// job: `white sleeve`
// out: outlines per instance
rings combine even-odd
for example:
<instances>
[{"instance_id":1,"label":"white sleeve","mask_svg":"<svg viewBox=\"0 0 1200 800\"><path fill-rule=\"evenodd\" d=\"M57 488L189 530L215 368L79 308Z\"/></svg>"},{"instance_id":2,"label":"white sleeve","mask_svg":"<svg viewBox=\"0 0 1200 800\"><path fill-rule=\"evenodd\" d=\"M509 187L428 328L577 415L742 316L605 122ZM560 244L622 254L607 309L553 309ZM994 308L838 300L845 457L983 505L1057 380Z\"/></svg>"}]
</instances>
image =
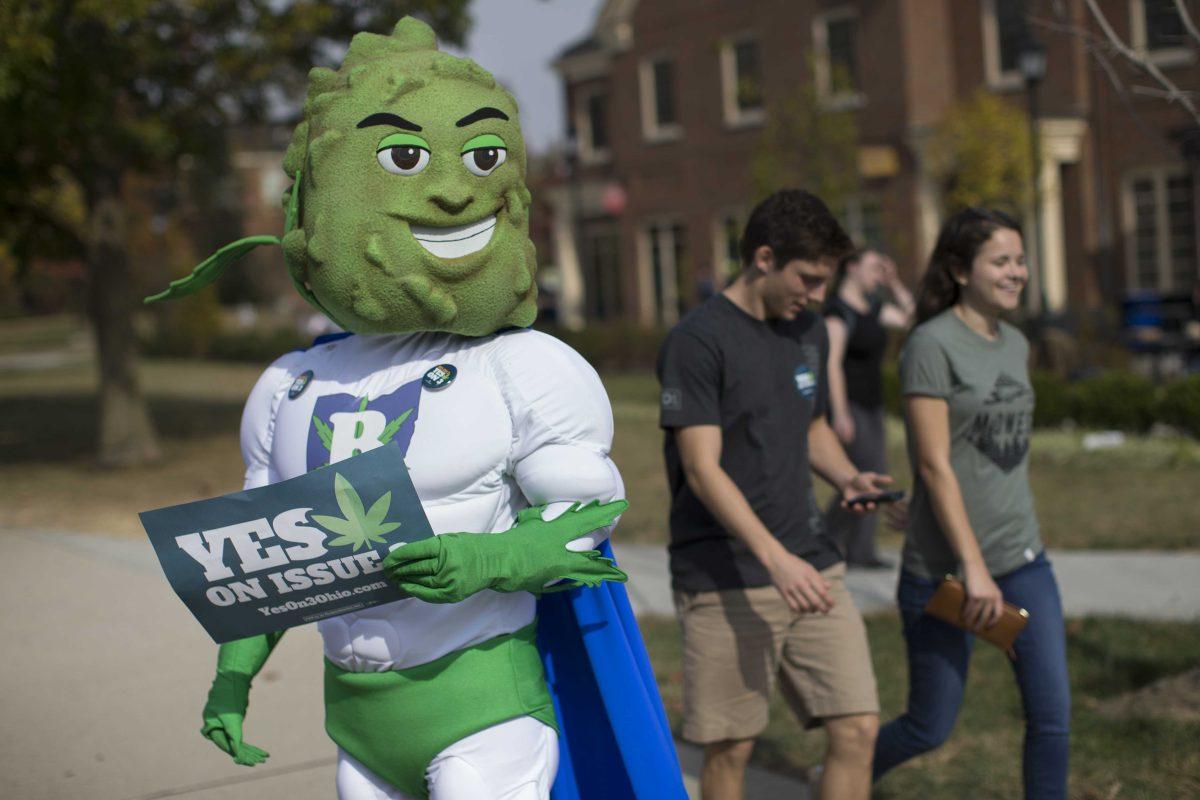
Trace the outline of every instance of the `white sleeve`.
<instances>
[{"instance_id":1,"label":"white sleeve","mask_svg":"<svg viewBox=\"0 0 1200 800\"><path fill-rule=\"evenodd\" d=\"M271 454L276 414L283 397L294 379L294 368L304 353L294 352L284 355L268 366L253 388L244 407L240 430L241 450L246 469L243 489L256 488L277 482L280 478L271 467Z\"/></svg>"},{"instance_id":2,"label":"white sleeve","mask_svg":"<svg viewBox=\"0 0 1200 800\"><path fill-rule=\"evenodd\" d=\"M502 335L497 341L499 376L513 416L514 432L508 468L531 505L549 504L545 517L552 519L574 502L623 500L625 493L619 472L609 456L613 434L612 413L604 387L594 369L573 350L555 338L531 330ZM608 537L615 525L582 537L569 545L572 550L591 549Z\"/></svg>"}]
</instances>

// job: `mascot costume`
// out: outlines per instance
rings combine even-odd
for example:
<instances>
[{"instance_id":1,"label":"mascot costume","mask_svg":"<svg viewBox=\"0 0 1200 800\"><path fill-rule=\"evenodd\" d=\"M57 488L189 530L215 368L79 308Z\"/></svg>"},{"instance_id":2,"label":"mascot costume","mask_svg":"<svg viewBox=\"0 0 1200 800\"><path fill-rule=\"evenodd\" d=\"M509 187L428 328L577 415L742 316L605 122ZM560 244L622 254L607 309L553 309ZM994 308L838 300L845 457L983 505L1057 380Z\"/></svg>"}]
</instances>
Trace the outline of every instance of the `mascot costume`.
<instances>
[{"instance_id":1,"label":"mascot costume","mask_svg":"<svg viewBox=\"0 0 1200 800\"><path fill-rule=\"evenodd\" d=\"M294 286L308 301L349 333L320 339L310 349L285 355L268 367L248 398L240 431L248 488L275 483L390 442L399 443L434 537L394 549L383 563L386 575L412 597L317 622L324 643L326 730L338 747L337 788L341 800L430 797L439 800L685 797L671 737L649 664L606 538L624 505L622 480L610 457L612 412L598 375L578 354L552 337L527 329L536 316L535 251L529 238L524 146L514 98L474 62L439 52L430 27L405 17L389 36L357 34L339 70L313 69L305 109L283 161L293 184L284 195L285 235L251 237L228 245L151 301L185 295L214 281L230 263L260 244L281 244ZM242 738L250 687L282 632L222 644L201 732L240 764L255 765L268 755Z\"/></svg>"}]
</instances>

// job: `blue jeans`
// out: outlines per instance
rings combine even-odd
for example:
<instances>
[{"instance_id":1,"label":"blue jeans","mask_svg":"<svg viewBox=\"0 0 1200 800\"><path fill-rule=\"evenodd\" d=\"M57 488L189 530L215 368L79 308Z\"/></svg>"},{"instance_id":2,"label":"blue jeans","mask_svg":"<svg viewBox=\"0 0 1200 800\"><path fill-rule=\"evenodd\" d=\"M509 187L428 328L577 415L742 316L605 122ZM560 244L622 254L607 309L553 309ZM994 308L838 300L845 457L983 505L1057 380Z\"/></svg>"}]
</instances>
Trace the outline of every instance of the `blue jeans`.
<instances>
[{"instance_id":1,"label":"blue jeans","mask_svg":"<svg viewBox=\"0 0 1200 800\"><path fill-rule=\"evenodd\" d=\"M1026 722L1023 758L1024 797L1028 800L1067 798L1070 701L1061 600L1051 566L1043 552L1035 560L1011 573L994 579L1007 601L1029 610L1030 620L1015 642L1013 667L1023 703ZM924 614L922 610L938 584L902 571L897 594L909 661L909 692L907 712L882 727L877 738L874 761L875 781L899 764L941 745L951 733L962 699L974 636Z\"/></svg>"}]
</instances>

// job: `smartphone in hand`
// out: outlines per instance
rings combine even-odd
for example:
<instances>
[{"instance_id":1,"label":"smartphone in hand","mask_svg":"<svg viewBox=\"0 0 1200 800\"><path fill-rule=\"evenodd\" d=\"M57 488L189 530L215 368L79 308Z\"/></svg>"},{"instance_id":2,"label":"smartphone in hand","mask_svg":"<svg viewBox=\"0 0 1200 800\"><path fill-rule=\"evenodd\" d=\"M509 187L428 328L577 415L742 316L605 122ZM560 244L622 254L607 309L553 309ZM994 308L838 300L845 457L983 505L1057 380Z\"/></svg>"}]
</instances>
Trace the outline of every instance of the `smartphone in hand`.
<instances>
[{"instance_id":1,"label":"smartphone in hand","mask_svg":"<svg viewBox=\"0 0 1200 800\"><path fill-rule=\"evenodd\" d=\"M882 504L889 503L893 503L903 499L906 495L906 490L893 490L890 491L857 495L850 498L846 501L848 505L865 505L869 503Z\"/></svg>"}]
</instances>

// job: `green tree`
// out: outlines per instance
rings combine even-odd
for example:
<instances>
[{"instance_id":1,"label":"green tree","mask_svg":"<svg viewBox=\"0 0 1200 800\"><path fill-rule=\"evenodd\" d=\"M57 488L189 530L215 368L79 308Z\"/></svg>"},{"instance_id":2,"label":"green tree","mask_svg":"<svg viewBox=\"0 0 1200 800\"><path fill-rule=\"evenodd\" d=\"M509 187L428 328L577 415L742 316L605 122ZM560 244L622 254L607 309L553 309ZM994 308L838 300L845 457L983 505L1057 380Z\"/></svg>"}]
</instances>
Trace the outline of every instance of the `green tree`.
<instances>
[{"instance_id":1,"label":"green tree","mask_svg":"<svg viewBox=\"0 0 1200 800\"><path fill-rule=\"evenodd\" d=\"M1023 110L981 89L968 99L954 105L935 131L930 151L933 170L943 181L945 205L951 209L969 206L979 206L999 208L1018 215L1028 206L1031 189L1031 163L1028 116Z\"/></svg>"},{"instance_id":2,"label":"green tree","mask_svg":"<svg viewBox=\"0 0 1200 800\"><path fill-rule=\"evenodd\" d=\"M779 189L795 187L803 188L815 194L837 213L844 209L848 200L860 190L858 164L859 134L853 111L823 108L813 84L804 84L796 92L768 109L768 123L751 157L751 175L756 199L761 199Z\"/></svg>"},{"instance_id":3,"label":"green tree","mask_svg":"<svg viewBox=\"0 0 1200 800\"><path fill-rule=\"evenodd\" d=\"M131 175L152 175L171 182L184 156L202 169L219 161L228 126L260 120L291 98L301 97L306 71L314 65L334 66L353 33L365 30L386 33L399 18L409 13L427 20L444 40L460 45L470 22L464 0L45 0L0 2L0 119L0 236L21 265L38 256L75 257L87 264L87 311L95 332L100 380L99 460L106 465L136 464L158 457L159 445L137 382L132 319L139 299L129 254L130 220L125 184Z\"/></svg>"}]
</instances>

